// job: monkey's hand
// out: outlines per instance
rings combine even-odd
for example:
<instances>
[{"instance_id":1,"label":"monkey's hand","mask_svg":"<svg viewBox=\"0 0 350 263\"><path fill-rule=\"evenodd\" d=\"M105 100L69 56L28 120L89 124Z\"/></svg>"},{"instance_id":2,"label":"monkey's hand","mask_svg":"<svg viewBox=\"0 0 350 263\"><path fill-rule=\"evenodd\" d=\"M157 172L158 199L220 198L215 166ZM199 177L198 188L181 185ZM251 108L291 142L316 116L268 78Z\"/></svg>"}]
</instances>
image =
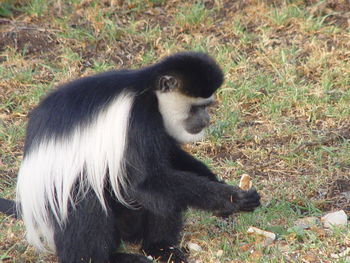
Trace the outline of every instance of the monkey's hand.
<instances>
[{"instance_id":1,"label":"monkey's hand","mask_svg":"<svg viewBox=\"0 0 350 263\"><path fill-rule=\"evenodd\" d=\"M240 212L241 211L247 211L247 212L255 210L255 208L256 208L261 205L260 200L261 197L260 196L256 190L255 188L252 188L247 191L240 189L239 187L235 187L237 191L239 207Z\"/></svg>"},{"instance_id":2,"label":"monkey's hand","mask_svg":"<svg viewBox=\"0 0 350 263\"><path fill-rule=\"evenodd\" d=\"M221 192L220 197L224 199L223 207L217 211L216 215L224 217L228 216L233 213L239 211L248 211L246 212L252 211L260 205L260 196L257 191L253 188L247 191L243 190L236 186L227 186L225 190Z\"/></svg>"}]
</instances>

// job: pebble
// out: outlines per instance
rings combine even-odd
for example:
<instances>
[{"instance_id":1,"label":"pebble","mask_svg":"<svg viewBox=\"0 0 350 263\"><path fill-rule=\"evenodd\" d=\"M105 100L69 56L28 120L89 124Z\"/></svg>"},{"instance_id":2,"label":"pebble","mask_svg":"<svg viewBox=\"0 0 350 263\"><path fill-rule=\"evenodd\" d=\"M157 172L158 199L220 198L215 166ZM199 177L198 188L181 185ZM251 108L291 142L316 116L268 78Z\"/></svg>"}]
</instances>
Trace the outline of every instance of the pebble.
<instances>
[{"instance_id":1,"label":"pebble","mask_svg":"<svg viewBox=\"0 0 350 263\"><path fill-rule=\"evenodd\" d=\"M193 243L189 242L187 245L187 246L190 251L201 252L202 250L201 246L195 243Z\"/></svg>"},{"instance_id":2,"label":"pebble","mask_svg":"<svg viewBox=\"0 0 350 263\"><path fill-rule=\"evenodd\" d=\"M333 226L346 226L347 224L347 216L343 209L342 210L327 214L321 218L321 222L322 222L324 227L329 228L330 228Z\"/></svg>"},{"instance_id":3,"label":"pebble","mask_svg":"<svg viewBox=\"0 0 350 263\"><path fill-rule=\"evenodd\" d=\"M254 227L249 227L249 230L248 228L247 233L252 234L254 233L265 237L271 239L272 241L276 239L276 234L275 234L271 232L267 231Z\"/></svg>"},{"instance_id":4,"label":"pebble","mask_svg":"<svg viewBox=\"0 0 350 263\"><path fill-rule=\"evenodd\" d=\"M223 250L218 250L216 254L217 257L221 257L223 254Z\"/></svg>"}]
</instances>

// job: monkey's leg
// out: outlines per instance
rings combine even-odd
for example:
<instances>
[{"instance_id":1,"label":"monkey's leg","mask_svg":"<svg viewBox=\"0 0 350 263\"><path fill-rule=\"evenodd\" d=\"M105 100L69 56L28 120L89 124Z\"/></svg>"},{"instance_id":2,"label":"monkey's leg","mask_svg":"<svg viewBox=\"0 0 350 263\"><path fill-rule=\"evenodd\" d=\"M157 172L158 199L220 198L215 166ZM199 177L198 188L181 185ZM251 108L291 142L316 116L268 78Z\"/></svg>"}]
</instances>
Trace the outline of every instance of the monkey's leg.
<instances>
[{"instance_id":1,"label":"monkey's leg","mask_svg":"<svg viewBox=\"0 0 350 263\"><path fill-rule=\"evenodd\" d=\"M188 262L186 257L182 251L176 247L179 242L180 232L182 228L182 214L179 209L168 216L162 216L156 215L150 212L147 214L147 218L145 224L145 229L142 247L142 250L148 255L152 256L156 260L160 262L165 262L184 263Z\"/></svg>"},{"instance_id":2,"label":"monkey's leg","mask_svg":"<svg viewBox=\"0 0 350 263\"><path fill-rule=\"evenodd\" d=\"M107 213L103 211L102 207L94 193L91 191L76 205L75 209L71 209L66 222L62 228L56 224L55 229L55 236L56 252L60 263L75 263L79 262L84 263L107 263L111 255L116 251L120 241L119 233L115 230L113 213L107 208Z\"/></svg>"}]
</instances>

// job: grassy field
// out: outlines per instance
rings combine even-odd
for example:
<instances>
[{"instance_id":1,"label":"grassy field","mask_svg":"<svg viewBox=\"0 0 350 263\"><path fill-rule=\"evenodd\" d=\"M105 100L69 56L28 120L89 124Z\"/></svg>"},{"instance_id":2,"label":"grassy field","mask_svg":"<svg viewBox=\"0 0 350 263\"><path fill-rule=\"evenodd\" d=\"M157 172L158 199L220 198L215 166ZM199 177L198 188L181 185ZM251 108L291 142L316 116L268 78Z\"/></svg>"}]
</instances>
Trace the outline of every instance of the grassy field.
<instances>
[{"instance_id":1,"label":"grassy field","mask_svg":"<svg viewBox=\"0 0 350 263\"><path fill-rule=\"evenodd\" d=\"M190 211L187 216L182 245L192 242L200 245L203 251L190 253L192 262L350 262L350 255L336 259L334 255L350 248L350 228L327 230L318 224L307 230L294 227L296 219L312 216L320 217L327 212L342 209L350 214L350 0L280 0L250 0L244 1L222 0L191 1L179 0L3 0L0 4L0 197L14 198L16 176L22 156L23 141L28 113L48 91L60 84L72 79L111 69L135 68L152 63L173 52L185 50L206 51L217 59L225 73L225 82L218 94L218 104L212 111L213 121L205 141L186 146L188 150L206 163L222 178L236 184L243 173L249 173L262 196L263 206L251 214L238 214L227 219L218 218L207 212ZM0 214L0 262L56 262L55 257L36 254L24 240L23 224ZM271 244L263 244L259 238L245 233L249 225L272 231L277 234L277 240Z\"/></svg>"}]
</instances>

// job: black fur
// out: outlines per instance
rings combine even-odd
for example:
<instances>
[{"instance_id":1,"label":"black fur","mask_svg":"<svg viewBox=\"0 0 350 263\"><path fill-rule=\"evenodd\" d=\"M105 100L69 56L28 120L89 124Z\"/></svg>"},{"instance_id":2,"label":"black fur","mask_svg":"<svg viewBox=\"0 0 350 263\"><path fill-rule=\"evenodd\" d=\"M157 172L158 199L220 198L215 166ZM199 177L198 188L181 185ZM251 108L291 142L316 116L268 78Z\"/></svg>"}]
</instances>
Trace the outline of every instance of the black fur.
<instances>
[{"instance_id":1,"label":"black fur","mask_svg":"<svg viewBox=\"0 0 350 263\"><path fill-rule=\"evenodd\" d=\"M240 210L252 210L260 204L258 193L254 190L244 191L220 181L205 165L184 151L176 141L168 135L164 127L155 92L159 78L164 75L171 75L181 79L181 92L194 97L210 97L224 81L221 70L211 58L205 54L188 52L173 55L154 65L138 70L114 71L73 81L52 92L31 114L27 130L25 154L30 154L31 149L46 136L63 138L78 124L88 125L91 119L122 91L126 89L135 93L136 98L132 108L128 133L128 143L125 155L127 176L130 183L126 195L139 209L130 209L119 203L106 181L105 197L107 202L107 215L103 210L94 192L90 191L75 209L71 209L67 221L63 227L55 226L55 241L58 259L62 263L90 262L95 263L119 262L124 263L132 263L151 262L144 256L116 253L121 240L142 243L142 251L166 262L170 256L174 263L187 262L185 255L177 248L182 224L182 213L189 207L203 209L227 215Z\"/></svg>"},{"instance_id":2,"label":"black fur","mask_svg":"<svg viewBox=\"0 0 350 263\"><path fill-rule=\"evenodd\" d=\"M157 77L164 75L174 75L178 77L182 80L182 92L193 97L201 97L206 98L211 96L223 82L223 75L221 70L214 60L205 54L204 53L184 52L169 57L158 64L156 64L154 68L155 70L151 78L157 79Z\"/></svg>"},{"instance_id":3,"label":"black fur","mask_svg":"<svg viewBox=\"0 0 350 263\"><path fill-rule=\"evenodd\" d=\"M87 125L91 119L125 88L135 93L140 96L146 97L157 88L158 81L160 76L172 74L180 78L182 82L181 91L186 94L195 97L201 97L205 98L209 97L219 88L223 81L223 76L221 71L213 59L203 53L183 52L169 57L154 65L138 70L131 70L113 71L79 79L66 84L53 92L31 113L26 135L25 155L29 150L34 142L38 142L45 136L56 136L61 137L68 133L78 125L82 123Z\"/></svg>"},{"instance_id":4,"label":"black fur","mask_svg":"<svg viewBox=\"0 0 350 263\"><path fill-rule=\"evenodd\" d=\"M18 217L16 209L16 203L14 201L1 198L0 199L0 212L1 212L10 216L12 216L16 218Z\"/></svg>"}]
</instances>

